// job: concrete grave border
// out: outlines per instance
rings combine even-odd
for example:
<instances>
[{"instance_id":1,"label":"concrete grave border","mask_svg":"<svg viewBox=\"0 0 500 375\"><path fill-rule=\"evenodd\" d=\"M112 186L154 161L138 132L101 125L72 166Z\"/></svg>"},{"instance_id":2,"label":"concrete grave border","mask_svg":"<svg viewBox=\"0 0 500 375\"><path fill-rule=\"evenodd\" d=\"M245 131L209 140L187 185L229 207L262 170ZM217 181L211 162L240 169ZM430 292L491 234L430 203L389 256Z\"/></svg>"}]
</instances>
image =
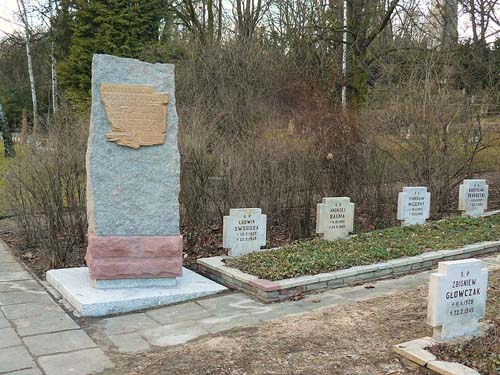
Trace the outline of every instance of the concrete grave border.
<instances>
[{"instance_id":1,"label":"concrete grave border","mask_svg":"<svg viewBox=\"0 0 500 375\"><path fill-rule=\"evenodd\" d=\"M197 259L198 271L207 277L230 288L241 290L255 297L265 303L279 302L289 299L295 295L313 291L318 291L326 289L333 289L347 286L360 282L366 282L402 276L408 274L420 272L431 269L442 261L466 259L500 251L500 241L488 241L469 245L453 250L443 250L428 252L416 256L398 258L384 262L361 266L313 275L309 275L275 281L266 280L230 267L226 266L224 262L225 256L221 256Z\"/></svg>"},{"instance_id":2,"label":"concrete grave border","mask_svg":"<svg viewBox=\"0 0 500 375\"><path fill-rule=\"evenodd\" d=\"M393 351L411 363L427 369L434 373L442 375L454 375L458 374L463 375L481 375L476 370L456 362L450 362L438 360L436 356L425 349L439 343L448 343L452 344L470 340L473 336L464 336L464 337L442 342L435 340L430 337L426 337L399 344L393 346ZM478 331L475 336L480 336L484 335L491 325L485 322L483 322L478 324Z\"/></svg>"}]
</instances>

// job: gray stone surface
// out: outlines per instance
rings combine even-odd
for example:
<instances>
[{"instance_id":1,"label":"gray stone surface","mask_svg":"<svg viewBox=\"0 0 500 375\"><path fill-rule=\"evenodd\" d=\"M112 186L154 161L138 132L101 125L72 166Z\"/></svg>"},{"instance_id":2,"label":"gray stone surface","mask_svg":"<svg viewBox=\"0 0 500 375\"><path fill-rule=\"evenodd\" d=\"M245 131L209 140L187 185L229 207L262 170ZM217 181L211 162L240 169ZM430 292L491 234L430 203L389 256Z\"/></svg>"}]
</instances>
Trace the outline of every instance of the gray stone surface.
<instances>
[{"instance_id":1,"label":"gray stone surface","mask_svg":"<svg viewBox=\"0 0 500 375\"><path fill-rule=\"evenodd\" d=\"M96 347L96 345L83 330L74 330L73 331L69 331L54 333L25 337L23 340L30 353L36 356L74 351L76 350L87 349Z\"/></svg>"},{"instance_id":2,"label":"gray stone surface","mask_svg":"<svg viewBox=\"0 0 500 375\"><path fill-rule=\"evenodd\" d=\"M19 337L13 328L7 327L9 328L6 328L0 329L0 349L9 347L14 346L21 345L22 343Z\"/></svg>"},{"instance_id":3,"label":"gray stone surface","mask_svg":"<svg viewBox=\"0 0 500 375\"><path fill-rule=\"evenodd\" d=\"M22 272L4 272L0 273L0 282L11 281L25 280L29 280L32 278L31 277L28 272L24 271L20 271Z\"/></svg>"},{"instance_id":4,"label":"gray stone surface","mask_svg":"<svg viewBox=\"0 0 500 375\"><path fill-rule=\"evenodd\" d=\"M52 302L52 300L45 291L22 291L20 292L10 292L0 293L0 306L12 305L31 302L38 303L48 303Z\"/></svg>"},{"instance_id":5,"label":"gray stone surface","mask_svg":"<svg viewBox=\"0 0 500 375\"><path fill-rule=\"evenodd\" d=\"M232 312L236 311L245 312L253 307L258 308L262 306L263 304L242 293L238 292L221 296L217 298L210 298L202 300L197 301L198 304L217 314L225 312Z\"/></svg>"},{"instance_id":6,"label":"gray stone surface","mask_svg":"<svg viewBox=\"0 0 500 375\"><path fill-rule=\"evenodd\" d=\"M12 320L16 319L32 317L38 316L44 314L56 312L64 312L58 305L51 301L43 304L37 303L26 303L10 305L1 307L1 309L6 317L7 318Z\"/></svg>"},{"instance_id":7,"label":"gray stone surface","mask_svg":"<svg viewBox=\"0 0 500 375\"><path fill-rule=\"evenodd\" d=\"M102 316L133 311L149 307L164 305L185 301L221 292L228 289L223 286L212 281L183 267L183 276L177 278L178 284L176 288L135 288L113 289L108 290L92 288L87 267L53 270L47 272L46 277L48 282L83 316Z\"/></svg>"},{"instance_id":8,"label":"gray stone surface","mask_svg":"<svg viewBox=\"0 0 500 375\"><path fill-rule=\"evenodd\" d=\"M193 302L189 302L187 303L179 304L174 306L170 306L163 308L148 311L146 314L151 317L155 320L162 324L166 324L189 320L205 318L214 314L210 311L197 303Z\"/></svg>"},{"instance_id":9,"label":"gray stone surface","mask_svg":"<svg viewBox=\"0 0 500 375\"><path fill-rule=\"evenodd\" d=\"M110 289L133 288L168 287L174 287L178 284L176 278L148 278L140 279L134 278L136 279L128 279L92 280L94 286L99 289Z\"/></svg>"},{"instance_id":10,"label":"gray stone surface","mask_svg":"<svg viewBox=\"0 0 500 375\"><path fill-rule=\"evenodd\" d=\"M35 365L30 355L24 346L16 346L14 347L0 349L0 373L11 371L19 370L34 367Z\"/></svg>"},{"instance_id":11,"label":"gray stone surface","mask_svg":"<svg viewBox=\"0 0 500 375\"><path fill-rule=\"evenodd\" d=\"M7 375L42 375L42 374L38 368L30 368L32 369L27 369L11 372L7 373Z\"/></svg>"},{"instance_id":12,"label":"gray stone surface","mask_svg":"<svg viewBox=\"0 0 500 375\"><path fill-rule=\"evenodd\" d=\"M10 280L0 282L0 374L11 375L42 375L34 360L33 355L44 364L46 371L43 375L58 374L88 374L100 372L106 367L111 367L112 363L83 330L53 301L45 290L26 272L11 272L19 267L9 263L2 264L10 264L6 267L0 267L0 280ZM6 245L0 239L0 255L4 256L10 254ZM52 353L66 352L67 356Z\"/></svg>"},{"instance_id":13,"label":"gray stone surface","mask_svg":"<svg viewBox=\"0 0 500 375\"><path fill-rule=\"evenodd\" d=\"M107 335L118 335L137 331L155 327L161 325L143 313L134 314L117 317L110 318L102 320L100 323L104 330Z\"/></svg>"},{"instance_id":14,"label":"gray stone surface","mask_svg":"<svg viewBox=\"0 0 500 375\"><path fill-rule=\"evenodd\" d=\"M178 200L180 168L179 163L180 159L177 143L177 127L178 119L175 104L174 64L150 64L131 59L120 58L108 55L94 55L92 67L92 106L87 163L88 178L89 230L93 231L99 236L125 235L129 236L179 235L179 205ZM100 87L102 83L111 83L153 85L157 92L167 92L169 96L166 137L165 144L156 146L142 147L136 150L106 141L106 133L111 129L100 97Z\"/></svg>"},{"instance_id":15,"label":"gray stone surface","mask_svg":"<svg viewBox=\"0 0 500 375\"><path fill-rule=\"evenodd\" d=\"M30 290L43 290L42 288L36 281L32 280L25 280L23 281L12 281L0 282L0 293L7 292L21 291Z\"/></svg>"},{"instance_id":16,"label":"gray stone surface","mask_svg":"<svg viewBox=\"0 0 500 375\"><path fill-rule=\"evenodd\" d=\"M211 333L216 333L226 331L231 329L236 328L258 324L262 322L261 316L249 313L244 313L236 312L236 313L219 316L214 316L202 319L197 322L202 328Z\"/></svg>"},{"instance_id":17,"label":"gray stone surface","mask_svg":"<svg viewBox=\"0 0 500 375\"><path fill-rule=\"evenodd\" d=\"M0 272L20 272L25 271L25 268L18 263L16 262L6 262L4 263L0 262Z\"/></svg>"},{"instance_id":18,"label":"gray stone surface","mask_svg":"<svg viewBox=\"0 0 500 375\"><path fill-rule=\"evenodd\" d=\"M40 334L74 329L78 329L79 327L69 316L62 312L60 313L47 313L39 316L17 319L12 321L18 333L21 337Z\"/></svg>"},{"instance_id":19,"label":"gray stone surface","mask_svg":"<svg viewBox=\"0 0 500 375\"><path fill-rule=\"evenodd\" d=\"M150 329L141 332L141 335L153 345L158 346L169 346L181 344L198 337L209 333L209 331L204 328L199 324L193 321L189 321L187 322L182 322Z\"/></svg>"},{"instance_id":20,"label":"gray stone surface","mask_svg":"<svg viewBox=\"0 0 500 375\"><path fill-rule=\"evenodd\" d=\"M129 333L118 335L113 335L108 337L116 347L119 352L128 353L144 352L149 350L150 346L147 340L145 340L139 333L133 332L135 333Z\"/></svg>"},{"instance_id":21,"label":"gray stone surface","mask_svg":"<svg viewBox=\"0 0 500 375\"><path fill-rule=\"evenodd\" d=\"M101 372L108 368L112 368L113 364L100 348L94 348L85 350L39 357L38 362L40 366L46 375L82 375L93 374Z\"/></svg>"},{"instance_id":22,"label":"gray stone surface","mask_svg":"<svg viewBox=\"0 0 500 375\"><path fill-rule=\"evenodd\" d=\"M4 252L0 252L0 263L15 262L16 262L15 258L11 255L8 253Z\"/></svg>"},{"instance_id":23,"label":"gray stone surface","mask_svg":"<svg viewBox=\"0 0 500 375\"><path fill-rule=\"evenodd\" d=\"M1 312L0 313L0 329L3 328L10 327L10 324Z\"/></svg>"}]
</instances>

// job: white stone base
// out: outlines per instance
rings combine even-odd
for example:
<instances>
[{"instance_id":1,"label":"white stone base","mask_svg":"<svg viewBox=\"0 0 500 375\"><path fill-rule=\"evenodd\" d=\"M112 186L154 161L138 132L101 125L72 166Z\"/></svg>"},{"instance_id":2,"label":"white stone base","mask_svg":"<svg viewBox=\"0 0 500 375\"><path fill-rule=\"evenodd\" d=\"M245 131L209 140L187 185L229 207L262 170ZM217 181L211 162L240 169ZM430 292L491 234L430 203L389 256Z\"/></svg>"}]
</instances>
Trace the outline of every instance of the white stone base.
<instances>
[{"instance_id":1,"label":"white stone base","mask_svg":"<svg viewBox=\"0 0 500 375\"><path fill-rule=\"evenodd\" d=\"M101 279L95 280L91 280L91 284L94 288L103 289L111 289L134 288L152 288L177 287L177 278L150 278L140 279L136 278L132 279L115 279L105 280Z\"/></svg>"},{"instance_id":2,"label":"white stone base","mask_svg":"<svg viewBox=\"0 0 500 375\"><path fill-rule=\"evenodd\" d=\"M89 317L123 313L142 309L150 307L171 304L222 292L227 288L194 272L183 267L183 277L177 278L177 286L165 288L158 287L110 289L99 289L92 287L87 267L51 270L46 273L47 280L82 316Z\"/></svg>"}]
</instances>

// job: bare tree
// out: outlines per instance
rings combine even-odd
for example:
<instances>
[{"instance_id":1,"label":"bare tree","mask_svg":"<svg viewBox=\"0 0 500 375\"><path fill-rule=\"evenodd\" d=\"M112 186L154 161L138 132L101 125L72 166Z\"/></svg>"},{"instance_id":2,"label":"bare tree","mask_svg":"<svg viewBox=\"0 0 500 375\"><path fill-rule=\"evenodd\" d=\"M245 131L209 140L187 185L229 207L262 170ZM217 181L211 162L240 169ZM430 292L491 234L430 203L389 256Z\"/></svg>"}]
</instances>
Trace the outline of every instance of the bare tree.
<instances>
[{"instance_id":1,"label":"bare tree","mask_svg":"<svg viewBox=\"0 0 500 375\"><path fill-rule=\"evenodd\" d=\"M31 32L24 0L17 0L18 10L25 29L25 42L29 74L31 90L33 113L33 133L36 134L38 127L37 97L36 92L35 81L33 71L32 58L30 46L30 40Z\"/></svg>"}]
</instances>

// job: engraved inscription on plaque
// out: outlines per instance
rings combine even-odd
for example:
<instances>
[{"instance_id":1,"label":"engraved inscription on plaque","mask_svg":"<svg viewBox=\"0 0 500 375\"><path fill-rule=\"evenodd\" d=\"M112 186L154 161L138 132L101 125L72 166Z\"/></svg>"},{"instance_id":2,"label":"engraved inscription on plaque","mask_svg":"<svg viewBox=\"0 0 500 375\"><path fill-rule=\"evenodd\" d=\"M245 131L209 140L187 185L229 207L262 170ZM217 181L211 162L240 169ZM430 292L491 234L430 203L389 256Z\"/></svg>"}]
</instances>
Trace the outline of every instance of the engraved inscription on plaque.
<instances>
[{"instance_id":1,"label":"engraved inscription on plaque","mask_svg":"<svg viewBox=\"0 0 500 375\"><path fill-rule=\"evenodd\" d=\"M109 122L112 130L106 134L107 141L115 142L119 145L137 149L142 146L150 146L163 144L165 140L168 97L168 93L159 93L155 91L153 86L142 85L116 84L103 83L101 86L101 99L104 105Z\"/></svg>"}]
</instances>

